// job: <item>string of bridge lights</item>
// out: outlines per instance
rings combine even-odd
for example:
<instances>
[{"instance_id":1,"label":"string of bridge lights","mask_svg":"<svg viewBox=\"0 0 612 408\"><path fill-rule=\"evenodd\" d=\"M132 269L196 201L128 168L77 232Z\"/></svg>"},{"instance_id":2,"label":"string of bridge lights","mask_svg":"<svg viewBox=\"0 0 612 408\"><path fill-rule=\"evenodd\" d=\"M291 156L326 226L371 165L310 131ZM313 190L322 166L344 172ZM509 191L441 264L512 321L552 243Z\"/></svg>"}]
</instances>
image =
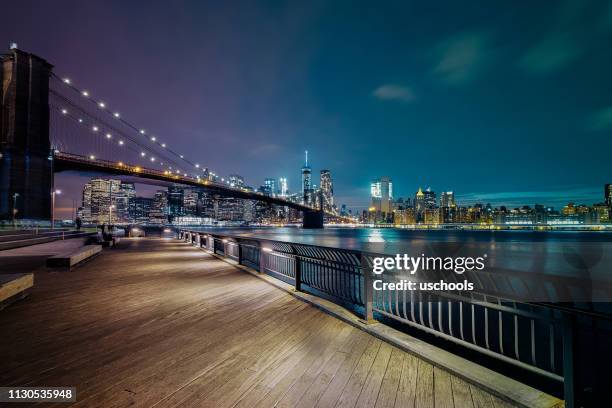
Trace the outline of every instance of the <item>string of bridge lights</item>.
<instances>
[{"instance_id":1,"label":"string of bridge lights","mask_svg":"<svg viewBox=\"0 0 612 408\"><path fill-rule=\"evenodd\" d=\"M109 108L105 102L93 98L88 90L76 87L69 78L61 78L52 72L52 76L59 80L63 84L97 106L102 111L110 115L145 138L149 142L158 146L165 151L173 155L186 163L191 167L197 169L201 168L200 163L194 163L184 157L185 156L174 151L164 142L159 141L157 137L153 135L149 135L145 129L137 127L122 117L118 111L114 111ZM99 126L91 124L91 129L93 133L99 133ZM67 115L69 111L65 108L61 108L60 111L62 114ZM106 139L112 139L112 132L106 134ZM222 177L220 181L230 184L229 180ZM208 172L214 178L218 176L215 172ZM139 153L141 157L147 157L144 151ZM74 118L80 123L84 122L82 118ZM119 140L118 145L123 146L124 140ZM156 158L151 156L149 161L155 162ZM180 174L181 170L175 170L176 174ZM206 172L206 168L202 168L202 172ZM196 175L196 179L200 179L200 175ZM170 165L168 169L173 170ZM185 177L188 173L183 173ZM162 161L159 165L163 165ZM138 143L132 139L136 143Z\"/></svg>"}]
</instances>

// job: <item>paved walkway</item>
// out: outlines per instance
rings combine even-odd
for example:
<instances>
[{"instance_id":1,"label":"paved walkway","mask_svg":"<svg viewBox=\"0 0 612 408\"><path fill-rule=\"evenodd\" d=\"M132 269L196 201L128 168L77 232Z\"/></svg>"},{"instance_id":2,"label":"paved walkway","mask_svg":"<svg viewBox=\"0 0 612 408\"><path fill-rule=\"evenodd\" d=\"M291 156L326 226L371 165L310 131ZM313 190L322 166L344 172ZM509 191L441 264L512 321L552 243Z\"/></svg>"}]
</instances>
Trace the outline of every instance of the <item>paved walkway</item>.
<instances>
[{"instance_id":1,"label":"paved walkway","mask_svg":"<svg viewBox=\"0 0 612 408\"><path fill-rule=\"evenodd\" d=\"M0 362L0 385L41 386L76 386L78 400L72 406L87 407L273 407L488 407L501 408L509 405L454 376L334 318L274 287L184 243L154 239L123 240L125 248L105 250L102 255L70 272L36 272L36 287L30 297L0 312Z\"/></svg>"}]
</instances>

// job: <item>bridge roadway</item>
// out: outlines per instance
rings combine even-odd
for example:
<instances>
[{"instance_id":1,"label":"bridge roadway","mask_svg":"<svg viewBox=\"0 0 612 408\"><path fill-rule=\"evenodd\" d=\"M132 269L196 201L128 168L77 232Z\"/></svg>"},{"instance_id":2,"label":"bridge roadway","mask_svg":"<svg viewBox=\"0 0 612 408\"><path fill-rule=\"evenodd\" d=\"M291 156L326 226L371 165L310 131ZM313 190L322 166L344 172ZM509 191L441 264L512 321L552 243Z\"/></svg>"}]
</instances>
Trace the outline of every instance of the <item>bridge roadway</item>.
<instances>
[{"instance_id":1,"label":"bridge roadway","mask_svg":"<svg viewBox=\"0 0 612 408\"><path fill-rule=\"evenodd\" d=\"M125 163L105 160L97 158L91 158L58 151L54 153L54 171L59 172L65 170L74 170L97 171L119 175L145 178L162 182L183 184L198 187L223 196L262 201L272 204L289 207L301 211L317 211L316 208L287 200L279 197L273 197L238 187L232 187L224 183L212 181L202 178L198 179L194 177L177 174L167 171L162 171ZM327 214L331 216L336 216L333 214Z\"/></svg>"},{"instance_id":2,"label":"bridge roadway","mask_svg":"<svg viewBox=\"0 0 612 408\"><path fill-rule=\"evenodd\" d=\"M4 386L76 386L78 407L123 407L131 405L142 407L314 407L509 407L506 403L450 374L371 336L200 250L181 242L148 238L121 240L121 248L105 250L102 255L70 272L50 272L41 267L36 273L34 290L30 297L0 312L0 362L0 384Z\"/></svg>"}]
</instances>

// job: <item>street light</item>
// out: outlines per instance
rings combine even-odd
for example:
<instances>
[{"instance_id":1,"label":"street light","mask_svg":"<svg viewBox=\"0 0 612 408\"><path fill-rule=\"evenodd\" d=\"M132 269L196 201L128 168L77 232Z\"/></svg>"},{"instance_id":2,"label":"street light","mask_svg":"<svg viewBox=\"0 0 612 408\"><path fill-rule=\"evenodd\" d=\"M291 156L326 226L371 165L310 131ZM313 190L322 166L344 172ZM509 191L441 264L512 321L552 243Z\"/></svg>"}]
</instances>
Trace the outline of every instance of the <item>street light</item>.
<instances>
[{"instance_id":1,"label":"street light","mask_svg":"<svg viewBox=\"0 0 612 408\"><path fill-rule=\"evenodd\" d=\"M51 228L54 229L55 223L55 196L61 194L61 190L55 190L51 192L52 198L52 217Z\"/></svg>"},{"instance_id":2,"label":"street light","mask_svg":"<svg viewBox=\"0 0 612 408\"><path fill-rule=\"evenodd\" d=\"M13 218L13 226L14 230L15 228L16 215L18 211L17 206L17 198L19 197L19 193L14 193L13 196Z\"/></svg>"}]
</instances>

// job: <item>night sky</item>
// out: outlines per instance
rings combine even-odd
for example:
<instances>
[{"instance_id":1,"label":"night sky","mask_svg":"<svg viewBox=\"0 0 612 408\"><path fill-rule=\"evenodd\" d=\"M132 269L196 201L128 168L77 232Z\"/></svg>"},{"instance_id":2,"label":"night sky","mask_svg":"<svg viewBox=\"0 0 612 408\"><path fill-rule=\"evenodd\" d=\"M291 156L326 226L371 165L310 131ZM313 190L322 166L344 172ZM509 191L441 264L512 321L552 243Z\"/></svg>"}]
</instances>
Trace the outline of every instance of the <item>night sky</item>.
<instances>
[{"instance_id":1,"label":"night sky","mask_svg":"<svg viewBox=\"0 0 612 408\"><path fill-rule=\"evenodd\" d=\"M55 72L100 97L132 121L171 141L174 148L222 175L242 173L251 186L260 186L265 177L288 177L290 191L299 189L299 171L307 148L315 174L322 168L331 169L338 203L346 203L351 209L368 206L370 179L385 175L392 177L396 196L412 196L418 187L455 191L460 204L477 201L511 205L542 203L558 207L570 200L590 204L603 200L603 184L612 181L609 162L612 145L612 2L545 1L479 2L358 2L354 1L258 2L15 1L3 3L0 46L16 41L21 49L40 55L55 65ZM78 189L67 186L87 179L63 175L56 182L70 191L60 199L58 206L69 209Z\"/></svg>"}]
</instances>

